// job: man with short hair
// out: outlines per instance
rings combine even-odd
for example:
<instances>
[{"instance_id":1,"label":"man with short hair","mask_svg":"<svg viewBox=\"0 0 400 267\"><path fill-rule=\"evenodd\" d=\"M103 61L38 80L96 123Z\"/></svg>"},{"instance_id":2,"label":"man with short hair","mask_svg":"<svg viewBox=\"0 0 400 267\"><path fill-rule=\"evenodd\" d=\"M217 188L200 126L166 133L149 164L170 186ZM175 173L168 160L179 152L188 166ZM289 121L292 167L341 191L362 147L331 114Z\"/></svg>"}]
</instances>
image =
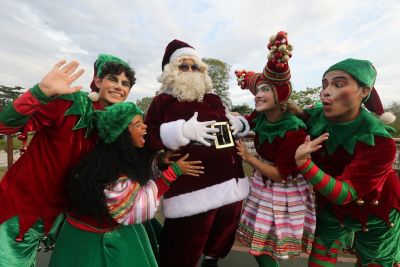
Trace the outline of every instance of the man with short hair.
<instances>
[{"instance_id":1,"label":"man with short hair","mask_svg":"<svg viewBox=\"0 0 400 267\"><path fill-rule=\"evenodd\" d=\"M93 110L102 109L106 106L124 101L127 97L132 86L135 82L135 72L127 63L120 59L110 55L100 54L94 65L95 72L91 87L93 92L89 94L79 91L83 87L70 85L83 74L83 70L76 71L79 65L77 61L60 61L43 78L40 83L33 87L3 109L0 115L0 132L4 134L11 134L21 131L26 142L28 132L36 131L26 152L8 169L0 184L0 266L12 266L29 267L34 266L37 251L41 240L46 246L50 246L63 218L62 214L66 209L66 181L71 171L85 154L91 150L97 141L97 134L88 133L91 127L87 114Z\"/></svg>"},{"instance_id":2,"label":"man with short hair","mask_svg":"<svg viewBox=\"0 0 400 267\"><path fill-rule=\"evenodd\" d=\"M320 96L322 105L305 111L310 118L307 122L312 142L308 136L304 143L298 147L295 158L299 169L317 192L317 220L315 237L312 251L309 260L309 266L334 266L337 261L338 253L342 248L354 251L358 259L357 266L382 267L400 266L400 181L392 167L396 152L395 143L390 134L391 128L383 124L393 122L395 117L384 110L377 91L374 87L377 73L371 61L348 58L333 65L322 76L322 90ZM373 116L369 111L373 112L380 117ZM362 104L369 110L363 109Z\"/></svg>"},{"instance_id":3,"label":"man with short hair","mask_svg":"<svg viewBox=\"0 0 400 267\"><path fill-rule=\"evenodd\" d=\"M170 266L191 267L196 265L201 255L206 255L202 266L217 266L218 258L226 257L233 244L242 205L242 199L247 196L249 189L249 183L243 172L242 163L233 144L218 144L216 135L218 131L215 125L230 125L234 135L245 136L249 128L247 121L242 116L232 116L223 105L219 96L213 93L211 80L207 73L207 66L193 47L179 40L174 40L167 45L162 64L163 72L159 80L162 84L160 89L149 108L145 121L148 126L147 143L152 149L157 150L167 149L172 150L180 149L180 153L184 154L189 153L189 160L201 160L205 168L204 173L198 177L192 177L184 175L171 185L170 190L164 195L163 210L165 217L165 221L160 243L160 266ZM230 131L220 131L221 134L231 135ZM225 136L222 140L230 140L229 136Z\"/></svg>"}]
</instances>

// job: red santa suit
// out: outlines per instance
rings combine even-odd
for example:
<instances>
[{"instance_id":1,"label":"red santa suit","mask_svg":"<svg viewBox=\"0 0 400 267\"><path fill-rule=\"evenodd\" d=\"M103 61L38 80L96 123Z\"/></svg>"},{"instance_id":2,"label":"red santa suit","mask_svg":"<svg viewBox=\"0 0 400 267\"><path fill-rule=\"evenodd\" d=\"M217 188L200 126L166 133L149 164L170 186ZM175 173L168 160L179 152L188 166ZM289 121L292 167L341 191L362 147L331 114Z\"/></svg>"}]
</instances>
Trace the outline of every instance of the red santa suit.
<instances>
[{"instance_id":1,"label":"red santa suit","mask_svg":"<svg viewBox=\"0 0 400 267\"><path fill-rule=\"evenodd\" d=\"M145 122L148 126L147 143L154 150L181 148L179 152L182 155L189 153L189 160L201 160L204 167L204 174L197 177L183 175L172 184L169 191L164 195L163 207L165 222L160 244L160 266L195 266L202 253L217 258L222 258L230 251L238 224L243 199L247 196L249 189L248 181L243 172L242 162L234 146L217 149L211 140L211 146L207 146L198 142L188 141L182 134L183 125L194 116L194 112L198 113L197 122L211 121L222 122L229 121L225 109L219 97L212 93L206 93L202 101L180 101L169 93L161 93L155 97L147 112Z\"/></svg>"}]
</instances>

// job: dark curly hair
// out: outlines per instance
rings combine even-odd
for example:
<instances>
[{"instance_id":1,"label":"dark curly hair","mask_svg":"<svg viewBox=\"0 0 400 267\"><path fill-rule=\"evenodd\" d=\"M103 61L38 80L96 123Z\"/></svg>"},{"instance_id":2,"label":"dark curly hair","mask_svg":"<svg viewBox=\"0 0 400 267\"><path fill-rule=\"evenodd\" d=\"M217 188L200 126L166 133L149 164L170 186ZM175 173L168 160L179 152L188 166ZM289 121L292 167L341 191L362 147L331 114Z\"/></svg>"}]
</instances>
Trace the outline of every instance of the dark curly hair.
<instances>
[{"instance_id":1,"label":"dark curly hair","mask_svg":"<svg viewBox=\"0 0 400 267\"><path fill-rule=\"evenodd\" d=\"M126 76L130 83L130 88L134 85L136 80L135 76L135 72L132 68L124 66L124 65L114 62L110 61L112 62L106 62L102 69L101 73L99 76L100 79L103 79L107 74L119 75L124 72Z\"/></svg>"},{"instance_id":2,"label":"dark curly hair","mask_svg":"<svg viewBox=\"0 0 400 267\"><path fill-rule=\"evenodd\" d=\"M80 163L73 172L68 182L68 198L69 210L78 215L89 216L99 219L109 215L105 201L104 190L107 185L115 181L122 175L126 176L138 182L143 186L150 178L150 167L155 154L144 148L138 148L134 147L127 128L114 142L109 144L103 143L99 143Z\"/></svg>"}]
</instances>

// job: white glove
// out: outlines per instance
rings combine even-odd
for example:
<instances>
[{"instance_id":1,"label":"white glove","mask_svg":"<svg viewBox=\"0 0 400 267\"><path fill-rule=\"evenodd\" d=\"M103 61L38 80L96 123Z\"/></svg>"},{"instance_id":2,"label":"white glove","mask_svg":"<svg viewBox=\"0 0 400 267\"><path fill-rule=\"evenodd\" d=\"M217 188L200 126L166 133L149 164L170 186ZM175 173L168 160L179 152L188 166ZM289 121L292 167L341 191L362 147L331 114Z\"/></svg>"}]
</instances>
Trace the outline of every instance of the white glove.
<instances>
[{"instance_id":1,"label":"white glove","mask_svg":"<svg viewBox=\"0 0 400 267\"><path fill-rule=\"evenodd\" d=\"M197 120L198 114L198 112L195 112L191 119L190 119L183 124L182 133L183 136L188 139L199 142L206 146L211 146L211 144L204 139L216 140L216 136L212 135L212 133L216 133L220 130L214 128L207 127L217 122L215 120L211 121L200 122Z\"/></svg>"},{"instance_id":2,"label":"white glove","mask_svg":"<svg viewBox=\"0 0 400 267\"><path fill-rule=\"evenodd\" d=\"M227 108L226 111L226 116L229 120L230 125L231 125L230 129L232 130L232 134L235 135L239 132L241 132L244 126L242 122L239 118L239 116L233 116Z\"/></svg>"},{"instance_id":3,"label":"white glove","mask_svg":"<svg viewBox=\"0 0 400 267\"><path fill-rule=\"evenodd\" d=\"M230 130L231 128L232 132L233 135L244 136L248 133L249 128L247 120L241 116L233 116L227 108L226 111L226 116L229 120L230 126L231 124Z\"/></svg>"}]
</instances>

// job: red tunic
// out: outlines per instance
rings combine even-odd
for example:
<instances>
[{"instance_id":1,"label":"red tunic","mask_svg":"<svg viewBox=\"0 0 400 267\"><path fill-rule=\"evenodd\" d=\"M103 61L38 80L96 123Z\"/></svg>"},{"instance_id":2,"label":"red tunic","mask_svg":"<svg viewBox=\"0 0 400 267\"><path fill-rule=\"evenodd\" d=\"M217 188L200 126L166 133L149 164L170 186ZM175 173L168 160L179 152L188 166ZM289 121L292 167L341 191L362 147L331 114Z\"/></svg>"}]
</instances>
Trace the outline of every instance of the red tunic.
<instances>
[{"instance_id":1,"label":"red tunic","mask_svg":"<svg viewBox=\"0 0 400 267\"><path fill-rule=\"evenodd\" d=\"M364 205L358 205L356 201L344 205L330 204L334 212L339 220L343 220L344 216L351 216L362 223L366 223L369 215L375 215L389 223L389 211L394 208L400 211L400 184L399 179L392 167L395 158L396 148L394 140L390 138L375 136L375 146L370 146L361 142L357 142L353 155L349 154L341 145L331 156L327 153L324 146L320 151L313 154L312 157L317 166L338 180L342 180L347 182L356 189L358 197L364 201ZM330 200L318 193L317 196L317 204L321 209ZM371 203L377 199L379 203L376 207Z\"/></svg>"},{"instance_id":2,"label":"red tunic","mask_svg":"<svg viewBox=\"0 0 400 267\"><path fill-rule=\"evenodd\" d=\"M212 208L216 208L227 204L241 200L245 197L244 193L237 194L238 189L231 184L232 188L226 190L225 194L233 196L231 202L228 197L223 200L215 200L216 195L213 186L218 184L223 185L223 183L233 179L243 178L244 176L241 159L238 155L234 146L220 149L216 149L214 145L209 147L191 142L187 146L181 147L179 153L182 155L189 153L189 160L201 160L202 164L205 168L205 173L197 177L183 175L173 183L171 185L170 190L165 193L164 198L164 209L168 208L165 200L187 193L198 192L202 189L206 194L199 203L193 203L193 210L191 206L189 214L185 212L177 216L186 216L203 212ZM224 122L229 121L226 116L225 109L220 99L217 95L209 93L204 95L203 102L194 101L190 102L186 101L179 101L171 95L163 93L155 97L146 115L145 123L148 125L147 134L147 143L152 149L157 150L165 149L160 136L160 128L161 124L183 119L187 121L193 116L194 112L198 111L198 121L207 121L214 120L218 122ZM184 199L177 199L176 206L193 198L186 194ZM224 198L220 189L215 189L222 195L216 198ZM196 206L204 205L207 206L198 208Z\"/></svg>"},{"instance_id":3,"label":"red tunic","mask_svg":"<svg viewBox=\"0 0 400 267\"><path fill-rule=\"evenodd\" d=\"M0 132L9 134L13 132L18 132L21 128L25 127L24 131L36 131L26 152L12 165L3 178L0 184L0 224L14 216L19 216L20 232L20 238L39 218L43 219L46 232L50 229L54 220L66 207L66 181L70 171L80 160L82 156L93 148L97 140L97 135L93 134L86 138L86 128L73 130L79 119L80 115L63 115L72 106L73 102L65 99L57 99L50 101L43 96L41 92L37 93L38 87L32 89L13 102L11 108L2 112L8 112L6 120L0 121ZM96 109L100 109L99 102L91 104ZM15 124L15 121L23 121L22 125Z\"/></svg>"}]
</instances>

